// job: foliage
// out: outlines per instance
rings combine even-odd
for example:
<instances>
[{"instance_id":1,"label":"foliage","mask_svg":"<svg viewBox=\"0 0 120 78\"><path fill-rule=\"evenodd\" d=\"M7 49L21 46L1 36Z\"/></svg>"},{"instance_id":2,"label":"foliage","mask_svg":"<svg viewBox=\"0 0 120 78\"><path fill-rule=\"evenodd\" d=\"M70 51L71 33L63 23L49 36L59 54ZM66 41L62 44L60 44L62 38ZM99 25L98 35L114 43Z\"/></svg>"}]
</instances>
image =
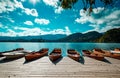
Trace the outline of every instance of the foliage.
<instances>
[{"instance_id":1,"label":"foliage","mask_svg":"<svg viewBox=\"0 0 120 78\"><path fill-rule=\"evenodd\" d=\"M85 11L87 11L88 8L89 15L92 11L94 10L92 9L97 7L96 4L97 6L96 1L99 1L97 0L82 0L83 6L84 4L83 9ZM79 1L77 0L59 0L59 1L61 5L60 6L64 9L71 9L73 5L77 2ZM104 5L104 7L111 6L115 5L113 4L118 0L100 0L100 3L101 1Z\"/></svg>"},{"instance_id":2,"label":"foliage","mask_svg":"<svg viewBox=\"0 0 120 78\"><path fill-rule=\"evenodd\" d=\"M99 42L109 42L120 43L120 28L114 28L116 29L112 29L106 32L98 41Z\"/></svg>"}]
</instances>

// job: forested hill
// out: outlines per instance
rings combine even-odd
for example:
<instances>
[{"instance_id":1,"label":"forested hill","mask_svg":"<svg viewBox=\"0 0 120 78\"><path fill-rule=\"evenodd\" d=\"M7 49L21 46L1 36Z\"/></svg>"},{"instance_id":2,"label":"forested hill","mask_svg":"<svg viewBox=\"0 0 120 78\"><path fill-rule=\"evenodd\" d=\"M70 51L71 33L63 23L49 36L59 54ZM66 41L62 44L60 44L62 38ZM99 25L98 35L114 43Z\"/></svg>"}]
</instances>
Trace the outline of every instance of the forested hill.
<instances>
[{"instance_id":1,"label":"forested hill","mask_svg":"<svg viewBox=\"0 0 120 78\"><path fill-rule=\"evenodd\" d=\"M95 41L95 40L100 38L102 35L102 34L95 31L91 31L93 32L89 32L84 34L80 33L76 33L68 36L57 41L64 42L91 42Z\"/></svg>"},{"instance_id":2,"label":"forested hill","mask_svg":"<svg viewBox=\"0 0 120 78\"><path fill-rule=\"evenodd\" d=\"M103 36L99 38L100 39L96 41L98 42L102 42L111 43L115 42L113 43L120 43L120 28L114 28L116 29L107 30L109 31L105 32Z\"/></svg>"},{"instance_id":3,"label":"forested hill","mask_svg":"<svg viewBox=\"0 0 120 78\"><path fill-rule=\"evenodd\" d=\"M95 31L89 32L84 34L80 33L76 33L68 36L59 40L61 42L93 42L106 43L120 43L120 28L116 28L109 30L103 33L99 33Z\"/></svg>"}]
</instances>

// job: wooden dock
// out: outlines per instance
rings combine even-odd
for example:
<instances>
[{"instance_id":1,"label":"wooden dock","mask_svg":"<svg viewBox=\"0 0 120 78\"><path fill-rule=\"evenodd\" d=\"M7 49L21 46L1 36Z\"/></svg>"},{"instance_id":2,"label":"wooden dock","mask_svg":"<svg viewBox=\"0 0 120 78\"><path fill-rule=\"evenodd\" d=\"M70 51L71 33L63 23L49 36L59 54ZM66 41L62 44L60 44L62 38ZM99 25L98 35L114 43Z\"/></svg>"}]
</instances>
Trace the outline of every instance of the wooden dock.
<instances>
[{"instance_id":1,"label":"wooden dock","mask_svg":"<svg viewBox=\"0 0 120 78\"><path fill-rule=\"evenodd\" d=\"M120 60L115 59L107 57L105 61L101 61L95 60L91 58L87 57L82 58L80 62L77 62L67 57L62 58L61 60L55 63L53 63L49 60L48 55L37 60L29 62L26 63L24 58L19 59L15 60L13 60L7 61L2 59L4 58L0 58L0 78L120 78Z\"/></svg>"}]
</instances>

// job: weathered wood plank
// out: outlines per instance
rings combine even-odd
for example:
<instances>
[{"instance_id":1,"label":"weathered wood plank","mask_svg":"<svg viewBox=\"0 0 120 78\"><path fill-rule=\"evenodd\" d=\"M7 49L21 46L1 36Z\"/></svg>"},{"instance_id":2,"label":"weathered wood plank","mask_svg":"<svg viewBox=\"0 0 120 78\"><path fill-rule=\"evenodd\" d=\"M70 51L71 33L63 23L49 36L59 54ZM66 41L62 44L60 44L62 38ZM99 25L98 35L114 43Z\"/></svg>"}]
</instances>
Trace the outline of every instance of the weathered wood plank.
<instances>
[{"instance_id":1,"label":"weathered wood plank","mask_svg":"<svg viewBox=\"0 0 120 78\"><path fill-rule=\"evenodd\" d=\"M104 61L100 61L92 59L93 58L84 57L84 61L83 59L82 62L77 62L67 57L62 58L58 63L52 63L47 56L45 57L43 57L37 60L26 63L25 64L25 59L23 58L11 61L3 61L1 57L0 60L0 78L32 78L64 78L102 78L119 78L120 76L120 60L115 59L106 57L106 60Z\"/></svg>"}]
</instances>

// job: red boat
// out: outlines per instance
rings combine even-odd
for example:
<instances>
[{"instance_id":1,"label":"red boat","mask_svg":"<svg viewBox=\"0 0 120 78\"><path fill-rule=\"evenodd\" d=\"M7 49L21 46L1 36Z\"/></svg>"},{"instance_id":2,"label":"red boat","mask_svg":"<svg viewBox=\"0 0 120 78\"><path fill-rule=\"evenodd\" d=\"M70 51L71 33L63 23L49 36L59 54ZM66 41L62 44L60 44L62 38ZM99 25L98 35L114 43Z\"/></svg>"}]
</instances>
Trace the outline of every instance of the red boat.
<instances>
[{"instance_id":1,"label":"red boat","mask_svg":"<svg viewBox=\"0 0 120 78\"><path fill-rule=\"evenodd\" d=\"M49 54L49 58L51 61L55 61L62 57L62 52L60 48L56 48Z\"/></svg>"},{"instance_id":2,"label":"red boat","mask_svg":"<svg viewBox=\"0 0 120 78\"><path fill-rule=\"evenodd\" d=\"M93 58L97 60L102 60L100 61L104 60L104 56L100 54L96 54L88 50L82 50L83 54L86 56Z\"/></svg>"},{"instance_id":3,"label":"red boat","mask_svg":"<svg viewBox=\"0 0 120 78\"><path fill-rule=\"evenodd\" d=\"M80 57L80 54L74 49L68 49L67 51L68 57L69 57L74 60L77 61L79 61Z\"/></svg>"},{"instance_id":4,"label":"red boat","mask_svg":"<svg viewBox=\"0 0 120 78\"><path fill-rule=\"evenodd\" d=\"M36 52L32 52L26 55L25 56L25 60L27 61L31 61L37 59L46 55L48 55L48 48L44 48Z\"/></svg>"}]
</instances>

